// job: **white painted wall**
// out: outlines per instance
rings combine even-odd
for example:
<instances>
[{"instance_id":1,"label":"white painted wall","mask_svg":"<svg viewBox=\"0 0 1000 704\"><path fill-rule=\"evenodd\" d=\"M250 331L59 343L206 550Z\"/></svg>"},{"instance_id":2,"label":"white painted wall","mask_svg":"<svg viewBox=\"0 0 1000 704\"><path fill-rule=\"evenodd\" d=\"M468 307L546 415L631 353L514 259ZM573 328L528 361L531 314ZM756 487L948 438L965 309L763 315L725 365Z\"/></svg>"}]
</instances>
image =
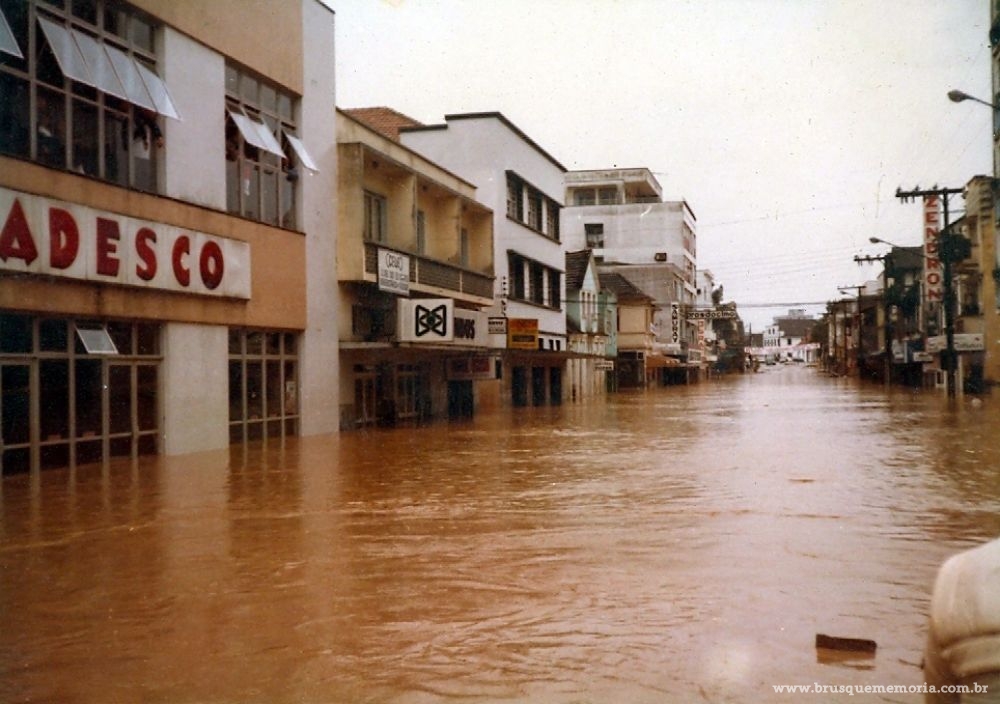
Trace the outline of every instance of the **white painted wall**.
<instances>
[{"instance_id":1,"label":"white painted wall","mask_svg":"<svg viewBox=\"0 0 1000 704\"><path fill-rule=\"evenodd\" d=\"M163 29L163 55L160 59L162 74L182 120L165 119L163 134L166 147L159 154L165 162L163 182L166 196L224 211L226 207L225 138L224 110L225 80L225 60L223 56L169 27Z\"/></svg>"},{"instance_id":2,"label":"white painted wall","mask_svg":"<svg viewBox=\"0 0 1000 704\"><path fill-rule=\"evenodd\" d=\"M161 425L163 454L173 455L228 447L229 442L228 425L228 327L181 323L166 323L162 328L161 340L163 355L160 378L162 421Z\"/></svg>"},{"instance_id":3,"label":"white painted wall","mask_svg":"<svg viewBox=\"0 0 1000 704\"><path fill-rule=\"evenodd\" d=\"M301 434L308 435L337 432L339 425L338 382L338 287L336 277L337 168L336 149L334 57L335 14L316 0L301 0L303 4L304 95L300 103L299 135L319 169L318 173L303 172L300 179L301 209L298 219L306 235L307 326L300 345L301 402Z\"/></svg>"}]
</instances>

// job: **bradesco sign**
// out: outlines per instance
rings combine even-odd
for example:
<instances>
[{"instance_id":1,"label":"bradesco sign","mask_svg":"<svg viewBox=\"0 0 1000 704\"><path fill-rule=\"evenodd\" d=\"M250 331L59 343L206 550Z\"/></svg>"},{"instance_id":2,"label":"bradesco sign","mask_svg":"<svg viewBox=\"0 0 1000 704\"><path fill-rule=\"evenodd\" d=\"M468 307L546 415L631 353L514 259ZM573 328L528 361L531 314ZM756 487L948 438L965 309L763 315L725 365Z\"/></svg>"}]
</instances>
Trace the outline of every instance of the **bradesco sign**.
<instances>
[{"instance_id":1,"label":"bradesco sign","mask_svg":"<svg viewBox=\"0 0 1000 704\"><path fill-rule=\"evenodd\" d=\"M86 207L0 188L0 270L219 297L250 299L250 247L247 243L93 209Z\"/></svg>"}]
</instances>

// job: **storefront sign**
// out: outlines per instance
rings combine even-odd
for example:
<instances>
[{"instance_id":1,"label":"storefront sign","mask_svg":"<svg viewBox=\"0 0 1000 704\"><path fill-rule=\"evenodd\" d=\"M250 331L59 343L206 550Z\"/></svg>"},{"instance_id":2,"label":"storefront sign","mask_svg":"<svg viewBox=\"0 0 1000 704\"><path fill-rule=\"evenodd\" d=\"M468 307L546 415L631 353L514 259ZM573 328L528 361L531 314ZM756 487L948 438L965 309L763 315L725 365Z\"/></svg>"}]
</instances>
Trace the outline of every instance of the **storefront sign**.
<instances>
[{"instance_id":1,"label":"storefront sign","mask_svg":"<svg viewBox=\"0 0 1000 704\"><path fill-rule=\"evenodd\" d=\"M671 323L670 342L674 344L680 344L680 305L676 302L671 302Z\"/></svg>"},{"instance_id":2,"label":"storefront sign","mask_svg":"<svg viewBox=\"0 0 1000 704\"><path fill-rule=\"evenodd\" d=\"M434 343L453 340L455 336L454 323L454 301L450 299L398 299L398 324L397 339L402 342L413 342Z\"/></svg>"},{"instance_id":3,"label":"storefront sign","mask_svg":"<svg viewBox=\"0 0 1000 704\"><path fill-rule=\"evenodd\" d=\"M488 330L489 334L501 334L506 335L508 330L507 325L507 317L489 317L488 322Z\"/></svg>"},{"instance_id":4,"label":"storefront sign","mask_svg":"<svg viewBox=\"0 0 1000 704\"><path fill-rule=\"evenodd\" d=\"M249 299L251 292L250 247L248 243L93 209L88 207L0 188L0 270L211 296Z\"/></svg>"},{"instance_id":5,"label":"storefront sign","mask_svg":"<svg viewBox=\"0 0 1000 704\"><path fill-rule=\"evenodd\" d=\"M956 333L954 336L954 350L957 352L964 352L981 351L985 350L984 337L982 333ZM946 335L928 336L925 347L926 351L930 353L938 353L947 349Z\"/></svg>"},{"instance_id":6,"label":"storefront sign","mask_svg":"<svg viewBox=\"0 0 1000 704\"><path fill-rule=\"evenodd\" d=\"M690 310L685 314L688 321L699 320L725 320L738 318L737 311L732 308L717 308L715 309L700 309Z\"/></svg>"},{"instance_id":7,"label":"storefront sign","mask_svg":"<svg viewBox=\"0 0 1000 704\"><path fill-rule=\"evenodd\" d=\"M538 319L532 319L510 318L508 321L508 334L507 345L510 349L533 350L538 350Z\"/></svg>"},{"instance_id":8,"label":"storefront sign","mask_svg":"<svg viewBox=\"0 0 1000 704\"><path fill-rule=\"evenodd\" d=\"M452 380L488 380L496 378L495 373L496 364L493 357L463 357L447 359L447 379Z\"/></svg>"},{"instance_id":9,"label":"storefront sign","mask_svg":"<svg viewBox=\"0 0 1000 704\"><path fill-rule=\"evenodd\" d=\"M926 195L924 199L924 285L923 289L925 302L935 302L943 300L943 277L939 251L940 233L940 219L939 198L935 195Z\"/></svg>"},{"instance_id":10,"label":"storefront sign","mask_svg":"<svg viewBox=\"0 0 1000 704\"><path fill-rule=\"evenodd\" d=\"M614 360L598 360L594 362L594 369L597 371L614 371Z\"/></svg>"},{"instance_id":11,"label":"storefront sign","mask_svg":"<svg viewBox=\"0 0 1000 704\"><path fill-rule=\"evenodd\" d=\"M377 252L378 287L381 291L403 295L409 295L410 271L410 263L407 255L380 248Z\"/></svg>"}]
</instances>

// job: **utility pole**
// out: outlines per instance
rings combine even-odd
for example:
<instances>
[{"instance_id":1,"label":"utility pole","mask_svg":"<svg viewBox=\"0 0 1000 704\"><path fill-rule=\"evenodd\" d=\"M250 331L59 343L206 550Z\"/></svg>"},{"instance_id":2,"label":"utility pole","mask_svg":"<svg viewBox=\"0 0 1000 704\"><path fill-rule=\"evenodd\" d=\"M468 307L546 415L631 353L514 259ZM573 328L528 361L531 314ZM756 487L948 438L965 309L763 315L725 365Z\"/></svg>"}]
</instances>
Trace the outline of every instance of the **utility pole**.
<instances>
[{"instance_id":1,"label":"utility pole","mask_svg":"<svg viewBox=\"0 0 1000 704\"><path fill-rule=\"evenodd\" d=\"M841 286L837 289L844 293L848 290L853 290L856 292L855 303L855 311L852 317L856 346L855 351L856 371L860 380L862 376L861 371L862 354L861 315L861 291L866 287L863 285L852 285L850 286ZM847 358L846 349L847 341L845 328L845 364Z\"/></svg>"},{"instance_id":2,"label":"utility pole","mask_svg":"<svg viewBox=\"0 0 1000 704\"><path fill-rule=\"evenodd\" d=\"M883 280L884 352L885 356L884 365L884 382L887 387L891 384L892 360L890 309L888 295L888 261L891 255L877 255L855 256L854 261L860 265L864 263L873 263L877 261L883 262Z\"/></svg>"},{"instance_id":3,"label":"utility pole","mask_svg":"<svg viewBox=\"0 0 1000 704\"><path fill-rule=\"evenodd\" d=\"M948 398L955 398L956 392L954 338L954 297L951 262L958 252L959 246L952 240L958 236L950 232L949 213L949 196L962 193L964 189L958 188L939 188L935 186L930 189L920 189L918 185L914 190L905 192L897 188L896 197L906 204L916 198L935 198L940 197L943 205L943 226L936 234L937 244L935 253L943 264L944 306L946 349L943 360L946 372L946 385ZM925 268L927 265L927 253L925 252Z\"/></svg>"}]
</instances>

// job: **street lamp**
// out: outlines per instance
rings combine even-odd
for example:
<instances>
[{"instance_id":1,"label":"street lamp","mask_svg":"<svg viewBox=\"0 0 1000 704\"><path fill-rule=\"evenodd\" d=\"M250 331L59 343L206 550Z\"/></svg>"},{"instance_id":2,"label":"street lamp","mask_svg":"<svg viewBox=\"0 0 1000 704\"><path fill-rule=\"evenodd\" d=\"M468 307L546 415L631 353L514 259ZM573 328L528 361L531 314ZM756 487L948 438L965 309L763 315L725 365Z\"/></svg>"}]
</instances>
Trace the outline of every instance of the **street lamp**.
<instances>
[{"instance_id":1,"label":"street lamp","mask_svg":"<svg viewBox=\"0 0 1000 704\"><path fill-rule=\"evenodd\" d=\"M956 395L956 381L954 337L955 298L952 277L952 263L964 257L961 241L967 242L964 237L954 233L950 224L939 233L938 247L939 259L943 263L944 293L944 308L946 349L944 355L947 396L953 399ZM877 237L870 237L869 241L874 244L884 244L895 247L900 246ZM953 90L948 96L957 102L971 96L956 99L951 93L961 93ZM925 253L923 259L929 259Z\"/></svg>"},{"instance_id":2,"label":"street lamp","mask_svg":"<svg viewBox=\"0 0 1000 704\"><path fill-rule=\"evenodd\" d=\"M958 103L969 100L985 105L995 110L1000 109L994 104L979 98L970 95L962 91L954 89L947 93L948 98L953 102Z\"/></svg>"}]
</instances>

